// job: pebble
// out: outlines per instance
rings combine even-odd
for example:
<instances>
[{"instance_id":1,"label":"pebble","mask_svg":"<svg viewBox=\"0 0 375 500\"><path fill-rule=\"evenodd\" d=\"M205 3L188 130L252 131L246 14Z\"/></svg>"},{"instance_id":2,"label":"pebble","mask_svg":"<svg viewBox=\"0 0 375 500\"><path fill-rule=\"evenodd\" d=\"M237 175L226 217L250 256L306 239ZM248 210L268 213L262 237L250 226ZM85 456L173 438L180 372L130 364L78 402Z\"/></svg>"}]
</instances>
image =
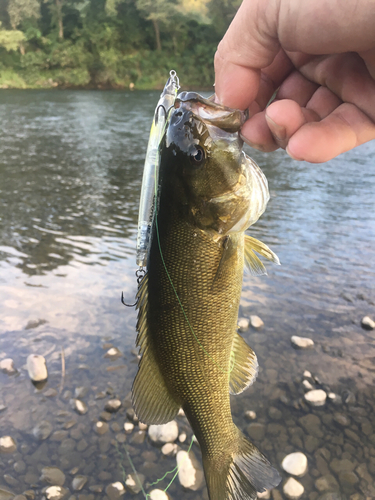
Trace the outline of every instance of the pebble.
<instances>
[{"instance_id":1,"label":"pebble","mask_svg":"<svg viewBox=\"0 0 375 500\"><path fill-rule=\"evenodd\" d=\"M95 423L94 428L95 432L100 435L102 435L109 431L109 425L105 422L99 421Z\"/></svg>"},{"instance_id":2,"label":"pebble","mask_svg":"<svg viewBox=\"0 0 375 500\"><path fill-rule=\"evenodd\" d=\"M245 318L239 318L237 324L238 329L240 332L244 332L248 330L249 328L250 323L249 319Z\"/></svg>"},{"instance_id":3,"label":"pebble","mask_svg":"<svg viewBox=\"0 0 375 500\"><path fill-rule=\"evenodd\" d=\"M167 443L175 441L178 437L178 425L176 421L172 419L172 421L162 425L150 425L148 432L150 438L153 442L161 444L162 443Z\"/></svg>"},{"instance_id":4,"label":"pebble","mask_svg":"<svg viewBox=\"0 0 375 500\"><path fill-rule=\"evenodd\" d=\"M134 423L134 424L139 422L139 420L133 408L128 408L126 412L127 418Z\"/></svg>"},{"instance_id":5,"label":"pebble","mask_svg":"<svg viewBox=\"0 0 375 500\"><path fill-rule=\"evenodd\" d=\"M259 499L263 499L267 500L271 499L271 494L269 490L265 490L264 492L258 492L257 494L257 498Z\"/></svg>"},{"instance_id":6,"label":"pebble","mask_svg":"<svg viewBox=\"0 0 375 500\"><path fill-rule=\"evenodd\" d=\"M307 380L303 380L302 384L303 384L304 389L308 391L313 390L313 385Z\"/></svg>"},{"instance_id":7,"label":"pebble","mask_svg":"<svg viewBox=\"0 0 375 500\"><path fill-rule=\"evenodd\" d=\"M42 394L46 397L54 397L58 395L57 390L53 388L50 388L48 389Z\"/></svg>"},{"instance_id":8,"label":"pebble","mask_svg":"<svg viewBox=\"0 0 375 500\"><path fill-rule=\"evenodd\" d=\"M15 494L3 488L0 488L0 500L13 500L15 495Z\"/></svg>"},{"instance_id":9,"label":"pebble","mask_svg":"<svg viewBox=\"0 0 375 500\"><path fill-rule=\"evenodd\" d=\"M51 423L47 421L42 421L37 425L35 426L32 432L33 432L34 437L35 437L40 440L44 440L48 438L52 432L53 428Z\"/></svg>"},{"instance_id":10,"label":"pebble","mask_svg":"<svg viewBox=\"0 0 375 500\"><path fill-rule=\"evenodd\" d=\"M74 410L78 413L82 415L87 413L88 409L87 404L78 399L74 398L73 400L72 398L72 406Z\"/></svg>"},{"instance_id":11,"label":"pebble","mask_svg":"<svg viewBox=\"0 0 375 500\"><path fill-rule=\"evenodd\" d=\"M0 371L1 371L9 375L11 375L17 372L17 371L14 366L14 361L10 358L6 358L0 361Z\"/></svg>"},{"instance_id":12,"label":"pebble","mask_svg":"<svg viewBox=\"0 0 375 500\"><path fill-rule=\"evenodd\" d=\"M45 481L49 484L59 486L63 486L63 485L65 481L65 475L61 470L56 467L45 467L41 470L42 474L40 478L41 481Z\"/></svg>"},{"instance_id":13,"label":"pebble","mask_svg":"<svg viewBox=\"0 0 375 500\"><path fill-rule=\"evenodd\" d=\"M130 433L132 432L134 428L134 424L130 422L125 422L124 425L124 429L126 433Z\"/></svg>"},{"instance_id":14,"label":"pebble","mask_svg":"<svg viewBox=\"0 0 375 500\"><path fill-rule=\"evenodd\" d=\"M78 386L80 387L76 387L74 392L75 398L80 399L84 398L88 392L89 390L89 388L84 386Z\"/></svg>"},{"instance_id":15,"label":"pebble","mask_svg":"<svg viewBox=\"0 0 375 500\"><path fill-rule=\"evenodd\" d=\"M141 444L145 441L146 435L146 431L136 431L131 437L130 442L133 444Z\"/></svg>"},{"instance_id":16,"label":"pebble","mask_svg":"<svg viewBox=\"0 0 375 500\"><path fill-rule=\"evenodd\" d=\"M78 491L82 490L88 479L86 476L81 475L77 475L72 481L72 488L74 491Z\"/></svg>"},{"instance_id":17,"label":"pebble","mask_svg":"<svg viewBox=\"0 0 375 500\"><path fill-rule=\"evenodd\" d=\"M249 411L246 411L244 415L246 419L251 421L256 419L256 412L251 410L247 410Z\"/></svg>"},{"instance_id":18,"label":"pebble","mask_svg":"<svg viewBox=\"0 0 375 500\"><path fill-rule=\"evenodd\" d=\"M303 377L306 378L312 378L312 375L310 371L306 370L305 370L303 374Z\"/></svg>"},{"instance_id":19,"label":"pebble","mask_svg":"<svg viewBox=\"0 0 375 500\"><path fill-rule=\"evenodd\" d=\"M117 348L115 347L113 347L109 349L104 356L104 358L115 359L116 359L122 356L122 355L121 351Z\"/></svg>"},{"instance_id":20,"label":"pebble","mask_svg":"<svg viewBox=\"0 0 375 500\"><path fill-rule=\"evenodd\" d=\"M0 438L0 453L10 453L14 452L17 448L16 442L15 442L13 438L9 436L4 436Z\"/></svg>"},{"instance_id":21,"label":"pebble","mask_svg":"<svg viewBox=\"0 0 375 500\"><path fill-rule=\"evenodd\" d=\"M169 500L170 497L168 495L165 491L158 489L153 489L149 494L149 499L152 500Z\"/></svg>"},{"instance_id":22,"label":"pebble","mask_svg":"<svg viewBox=\"0 0 375 500\"><path fill-rule=\"evenodd\" d=\"M192 451L188 452L182 450L177 453L176 457L177 465L179 468L178 477L181 485L184 487L195 491L199 489L203 483L204 478L203 471L200 465L193 452Z\"/></svg>"},{"instance_id":23,"label":"pebble","mask_svg":"<svg viewBox=\"0 0 375 500\"><path fill-rule=\"evenodd\" d=\"M124 495L126 490L121 482L117 481L108 485L105 490L106 494L109 498L111 500L117 500L122 496Z\"/></svg>"},{"instance_id":24,"label":"pebble","mask_svg":"<svg viewBox=\"0 0 375 500\"><path fill-rule=\"evenodd\" d=\"M139 430L146 430L148 429L148 425L141 422L138 423Z\"/></svg>"},{"instance_id":25,"label":"pebble","mask_svg":"<svg viewBox=\"0 0 375 500\"><path fill-rule=\"evenodd\" d=\"M294 476L301 477L306 473L308 464L307 457L303 453L299 452L295 452L288 455L284 458L281 465L284 470L289 474Z\"/></svg>"},{"instance_id":26,"label":"pebble","mask_svg":"<svg viewBox=\"0 0 375 500\"><path fill-rule=\"evenodd\" d=\"M327 395L326 392L321 389L314 389L316 390L311 390L306 393L305 393L304 397L307 403L308 403L312 406L322 406L325 404Z\"/></svg>"},{"instance_id":27,"label":"pebble","mask_svg":"<svg viewBox=\"0 0 375 500\"><path fill-rule=\"evenodd\" d=\"M60 500L64 499L69 492L68 490L61 486L51 486L47 488L46 488L44 492L45 495L47 500Z\"/></svg>"},{"instance_id":28,"label":"pebble","mask_svg":"<svg viewBox=\"0 0 375 500\"><path fill-rule=\"evenodd\" d=\"M294 348L299 349L306 349L311 348L315 345L313 340L309 338L296 336L292 336L291 339L291 343Z\"/></svg>"},{"instance_id":29,"label":"pebble","mask_svg":"<svg viewBox=\"0 0 375 500\"><path fill-rule=\"evenodd\" d=\"M258 330L262 328L264 325L264 323L260 317L255 315L251 315L253 316L250 316L250 324L253 328Z\"/></svg>"},{"instance_id":30,"label":"pebble","mask_svg":"<svg viewBox=\"0 0 375 500\"><path fill-rule=\"evenodd\" d=\"M285 483L283 487L283 491L286 497L290 499L298 499L302 496L304 492L304 488L303 485L293 478L291 476Z\"/></svg>"},{"instance_id":31,"label":"pebble","mask_svg":"<svg viewBox=\"0 0 375 500\"><path fill-rule=\"evenodd\" d=\"M145 476L142 474L129 474L126 479L125 481L125 485L126 487L131 493L136 494L140 492L142 490L143 484L145 480Z\"/></svg>"},{"instance_id":32,"label":"pebble","mask_svg":"<svg viewBox=\"0 0 375 500\"><path fill-rule=\"evenodd\" d=\"M46 380L48 377L48 375L45 358L42 355L32 354L28 356L26 364L28 373L30 378L33 382L40 382Z\"/></svg>"},{"instance_id":33,"label":"pebble","mask_svg":"<svg viewBox=\"0 0 375 500\"><path fill-rule=\"evenodd\" d=\"M120 400L118 399L112 399L108 401L107 401L105 405L105 411L109 412L110 413L114 413L118 411L122 404Z\"/></svg>"},{"instance_id":34,"label":"pebble","mask_svg":"<svg viewBox=\"0 0 375 500\"><path fill-rule=\"evenodd\" d=\"M330 473L319 478L315 481L315 486L317 490L321 492L328 491L336 491L340 488L335 478Z\"/></svg>"},{"instance_id":35,"label":"pebble","mask_svg":"<svg viewBox=\"0 0 375 500\"><path fill-rule=\"evenodd\" d=\"M187 438L187 434L184 432L183 432L179 435L178 439L180 443L181 443L185 442Z\"/></svg>"},{"instance_id":36,"label":"pebble","mask_svg":"<svg viewBox=\"0 0 375 500\"><path fill-rule=\"evenodd\" d=\"M161 451L163 455L168 456L174 456L177 454L178 450L178 445L174 443L166 443L166 444L162 446Z\"/></svg>"},{"instance_id":37,"label":"pebble","mask_svg":"<svg viewBox=\"0 0 375 500\"><path fill-rule=\"evenodd\" d=\"M265 425L260 423L252 423L247 427L247 431L250 437L256 440L263 440L263 439L265 435Z\"/></svg>"},{"instance_id":38,"label":"pebble","mask_svg":"<svg viewBox=\"0 0 375 500\"><path fill-rule=\"evenodd\" d=\"M370 318L369 316L364 316L361 321L361 325L364 329L369 330L375 329L375 321Z\"/></svg>"}]
</instances>

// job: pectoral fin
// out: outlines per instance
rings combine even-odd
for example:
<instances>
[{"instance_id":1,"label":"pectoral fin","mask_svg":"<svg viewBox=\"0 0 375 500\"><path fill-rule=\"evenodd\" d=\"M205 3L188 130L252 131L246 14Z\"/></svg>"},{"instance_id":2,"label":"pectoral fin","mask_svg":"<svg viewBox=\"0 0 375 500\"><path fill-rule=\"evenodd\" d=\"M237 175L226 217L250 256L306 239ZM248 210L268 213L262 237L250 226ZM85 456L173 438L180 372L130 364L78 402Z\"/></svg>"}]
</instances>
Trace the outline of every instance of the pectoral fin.
<instances>
[{"instance_id":1,"label":"pectoral fin","mask_svg":"<svg viewBox=\"0 0 375 500\"><path fill-rule=\"evenodd\" d=\"M233 339L232 350L234 363L233 368L230 374L229 387L229 392L232 394L238 394L242 392L255 381L258 371L258 365L257 358L254 352L247 344L243 338L236 332Z\"/></svg>"},{"instance_id":2,"label":"pectoral fin","mask_svg":"<svg viewBox=\"0 0 375 500\"><path fill-rule=\"evenodd\" d=\"M141 358L137 374L132 387L132 403L135 411L140 421L147 424L163 424L168 422L174 418L178 412L180 405L176 403L170 394L167 388L149 342L147 313L148 309L148 277L146 274L140 284L137 295L137 307L139 310L138 314L137 329L138 333L136 345L140 347Z\"/></svg>"},{"instance_id":3,"label":"pectoral fin","mask_svg":"<svg viewBox=\"0 0 375 500\"><path fill-rule=\"evenodd\" d=\"M279 265L281 264L277 256L267 245L256 239L250 236L246 235L245 236L244 252L245 256L245 263L247 267L251 274L255 276L262 275L266 275L267 273L266 269L263 264L260 260L255 253L255 251L267 259Z\"/></svg>"}]
</instances>

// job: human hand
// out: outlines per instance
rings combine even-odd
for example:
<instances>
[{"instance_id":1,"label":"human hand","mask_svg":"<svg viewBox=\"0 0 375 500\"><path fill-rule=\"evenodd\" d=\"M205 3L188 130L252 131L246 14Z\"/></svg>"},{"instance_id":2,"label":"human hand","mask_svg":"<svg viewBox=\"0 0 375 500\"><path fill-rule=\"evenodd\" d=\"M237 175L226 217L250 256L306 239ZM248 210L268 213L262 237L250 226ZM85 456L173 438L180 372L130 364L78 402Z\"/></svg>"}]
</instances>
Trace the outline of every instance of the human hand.
<instances>
[{"instance_id":1,"label":"human hand","mask_svg":"<svg viewBox=\"0 0 375 500\"><path fill-rule=\"evenodd\" d=\"M272 151L282 146L292 158L315 163L323 162L375 138L375 3L371 0L341 2L332 0L244 0L218 48L215 58L215 87L216 97L219 102L230 107L249 110L249 118L242 128L241 133L245 141L253 147L265 151ZM277 89L276 99L266 108L267 104Z\"/></svg>"}]
</instances>

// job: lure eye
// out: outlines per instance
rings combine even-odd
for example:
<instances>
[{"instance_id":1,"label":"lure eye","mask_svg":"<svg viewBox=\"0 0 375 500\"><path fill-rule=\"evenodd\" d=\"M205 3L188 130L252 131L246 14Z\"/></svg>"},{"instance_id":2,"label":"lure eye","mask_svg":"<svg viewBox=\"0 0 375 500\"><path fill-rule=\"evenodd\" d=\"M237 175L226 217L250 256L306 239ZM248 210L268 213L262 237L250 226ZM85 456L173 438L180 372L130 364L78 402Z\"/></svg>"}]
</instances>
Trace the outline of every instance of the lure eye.
<instances>
[{"instance_id":1,"label":"lure eye","mask_svg":"<svg viewBox=\"0 0 375 500\"><path fill-rule=\"evenodd\" d=\"M202 147L198 146L197 146L194 154L190 155L190 161L193 166L200 166L204 163L206 158L204 149Z\"/></svg>"}]
</instances>

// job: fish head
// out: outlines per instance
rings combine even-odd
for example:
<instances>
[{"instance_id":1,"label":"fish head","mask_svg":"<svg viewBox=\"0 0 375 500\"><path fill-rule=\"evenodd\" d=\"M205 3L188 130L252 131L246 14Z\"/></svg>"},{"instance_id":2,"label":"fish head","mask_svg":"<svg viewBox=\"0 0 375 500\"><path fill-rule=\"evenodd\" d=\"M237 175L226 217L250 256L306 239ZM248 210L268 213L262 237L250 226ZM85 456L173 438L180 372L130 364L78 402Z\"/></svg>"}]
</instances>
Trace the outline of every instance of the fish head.
<instances>
[{"instance_id":1,"label":"fish head","mask_svg":"<svg viewBox=\"0 0 375 500\"><path fill-rule=\"evenodd\" d=\"M170 116L161 152L161 175L170 185L169 193L173 192L174 201L194 225L200 229L224 235L234 232L243 231L257 220L265 208L268 198L267 181L257 165L242 152L243 142L239 135L239 131L246 118L244 112L222 106L193 92L182 92L177 98ZM263 185L259 191L259 178Z\"/></svg>"}]
</instances>

